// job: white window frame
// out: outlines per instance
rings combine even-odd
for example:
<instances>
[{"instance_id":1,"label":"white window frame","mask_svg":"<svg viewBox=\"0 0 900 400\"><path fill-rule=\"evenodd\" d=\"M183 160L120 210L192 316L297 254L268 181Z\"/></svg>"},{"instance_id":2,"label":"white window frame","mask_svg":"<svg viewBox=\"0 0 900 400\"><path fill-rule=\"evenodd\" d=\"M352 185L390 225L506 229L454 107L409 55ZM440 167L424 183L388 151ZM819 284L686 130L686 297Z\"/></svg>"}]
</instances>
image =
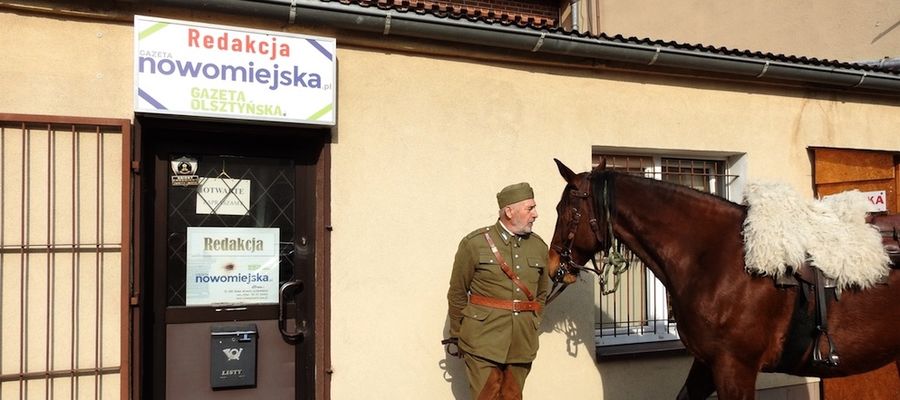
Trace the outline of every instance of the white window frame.
<instances>
[{"instance_id":1,"label":"white window frame","mask_svg":"<svg viewBox=\"0 0 900 400\"><path fill-rule=\"evenodd\" d=\"M625 345L650 344L669 341L676 341L680 339L675 322L669 320L666 289L650 270L646 269L645 282L646 294L644 301L646 312L645 325L633 326L629 323L625 327L618 326L603 328L600 320L595 320L595 346L600 347L608 347ZM633 148L617 148L593 146L592 155L626 156L648 158L652 158L652 165L645 169L644 176L661 180L663 175L663 159L680 159L719 162L724 166L724 175L732 177L730 183L725 182L725 194L717 194L731 201L739 202L746 182L746 157L745 153L725 152L705 152L678 150L665 150ZM601 313L600 291L597 284L595 286L594 306ZM709 182L711 188L717 188L717 177L714 173Z\"/></svg>"}]
</instances>

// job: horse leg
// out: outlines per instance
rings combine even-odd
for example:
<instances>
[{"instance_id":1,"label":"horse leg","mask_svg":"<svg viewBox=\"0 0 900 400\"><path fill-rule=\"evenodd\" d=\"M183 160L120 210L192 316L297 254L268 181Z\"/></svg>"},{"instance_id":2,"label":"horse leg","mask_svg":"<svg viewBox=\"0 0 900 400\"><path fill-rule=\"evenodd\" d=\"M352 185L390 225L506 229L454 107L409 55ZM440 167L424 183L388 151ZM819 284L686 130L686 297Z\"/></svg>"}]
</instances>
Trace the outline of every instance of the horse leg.
<instances>
[{"instance_id":1,"label":"horse leg","mask_svg":"<svg viewBox=\"0 0 900 400\"><path fill-rule=\"evenodd\" d=\"M719 400L754 400L756 395L756 384L758 369L750 367L733 357L724 357L716 360L715 365L712 369L713 379L716 389Z\"/></svg>"},{"instance_id":2,"label":"horse leg","mask_svg":"<svg viewBox=\"0 0 900 400\"><path fill-rule=\"evenodd\" d=\"M684 385L675 400L692 400L707 399L715 390L712 373L711 369L705 364L695 358L692 365L689 373Z\"/></svg>"}]
</instances>

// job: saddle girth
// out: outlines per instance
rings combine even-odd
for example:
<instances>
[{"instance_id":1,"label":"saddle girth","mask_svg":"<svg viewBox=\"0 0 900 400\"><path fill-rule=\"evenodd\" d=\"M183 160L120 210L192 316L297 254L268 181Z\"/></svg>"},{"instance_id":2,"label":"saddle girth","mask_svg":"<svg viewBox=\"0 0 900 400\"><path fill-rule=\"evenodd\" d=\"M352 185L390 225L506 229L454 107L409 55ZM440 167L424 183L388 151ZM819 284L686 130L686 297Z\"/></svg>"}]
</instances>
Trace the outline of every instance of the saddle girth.
<instances>
[{"instance_id":1,"label":"saddle girth","mask_svg":"<svg viewBox=\"0 0 900 400\"><path fill-rule=\"evenodd\" d=\"M832 296L837 302L839 298L839 292L832 281L817 268L806 263L800 268L795 270L791 276L778 279L775 283L780 287L797 286L798 294L795 304L791 322L781 357L776 368L783 370L800 367L803 362L803 357L811 346L811 358L809 362L814 366L819 365L827 367L834 367L838 365L840 358L828 331L827 314L828 297ZM823 354L821 344L823 336L827 344L827 351ZM810 297L808 292L812 292L812 316L809 309Z\"/></svg>"}]
</instances>

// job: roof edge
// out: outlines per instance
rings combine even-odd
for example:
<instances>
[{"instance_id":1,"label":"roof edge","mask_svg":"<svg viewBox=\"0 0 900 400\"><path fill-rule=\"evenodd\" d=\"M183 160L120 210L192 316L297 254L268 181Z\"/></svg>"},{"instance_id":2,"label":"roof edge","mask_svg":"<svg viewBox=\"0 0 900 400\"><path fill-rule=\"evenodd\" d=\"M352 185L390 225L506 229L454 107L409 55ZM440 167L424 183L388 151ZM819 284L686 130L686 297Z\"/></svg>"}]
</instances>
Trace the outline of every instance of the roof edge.
<instances>
[{"instance_id":1,"label":"roof edge","mask_svg":"<svg viewBox=\"0 0 900 400\"><path fill-rule=\"evenodd\" d=\"M438 15L408 7L398 8L394 4L362 3L356 0L347 3L325 0L223 0L198 2L193 0L153 0L154 3L193 9L262 16L285 21L290 24L322 25L389 36L393 35L511 49L529 52L582 57L635 65L645 71L649 68L672 68L732 75L751 81L787 81L853 91L866 91L895 96L900 95L900 75L882 72L874 68L846 63L824 62L810 63L802 62L805 58L782 60L759 53L733 55L690 46L678 46L661 42L582 34L556 29L534 28L530 24L507 20L494 23L481 17L468 17L445 13Z\"/></svg>"}]
</instances>

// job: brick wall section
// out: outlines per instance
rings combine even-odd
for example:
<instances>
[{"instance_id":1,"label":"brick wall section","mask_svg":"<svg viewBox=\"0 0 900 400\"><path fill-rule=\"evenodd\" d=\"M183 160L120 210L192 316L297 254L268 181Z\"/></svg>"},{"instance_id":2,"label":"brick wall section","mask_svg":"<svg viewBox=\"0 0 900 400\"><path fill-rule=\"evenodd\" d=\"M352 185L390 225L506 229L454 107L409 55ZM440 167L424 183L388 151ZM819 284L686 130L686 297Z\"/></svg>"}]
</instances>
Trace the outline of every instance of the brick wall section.
<instances>
[{"instance_id":1,"label":"brick wall section","mask_svg":"<svg viewBox=\"0 0 900 400\"><path fill-rule=\"evenodd\" d=\"M444 10L451 8L454 13L459 13L465 10L466 14L473 15L476 10L486 16L492 11L498 19L504 14L511 20L518 16L523 20L533 18L535 22L540 23L543 19L546 26L556 26L560 11L560 5L558 0L443 0L410 0L411 5L415 5L427 9L435 5Z\"/></svg>"}]
</instances>

